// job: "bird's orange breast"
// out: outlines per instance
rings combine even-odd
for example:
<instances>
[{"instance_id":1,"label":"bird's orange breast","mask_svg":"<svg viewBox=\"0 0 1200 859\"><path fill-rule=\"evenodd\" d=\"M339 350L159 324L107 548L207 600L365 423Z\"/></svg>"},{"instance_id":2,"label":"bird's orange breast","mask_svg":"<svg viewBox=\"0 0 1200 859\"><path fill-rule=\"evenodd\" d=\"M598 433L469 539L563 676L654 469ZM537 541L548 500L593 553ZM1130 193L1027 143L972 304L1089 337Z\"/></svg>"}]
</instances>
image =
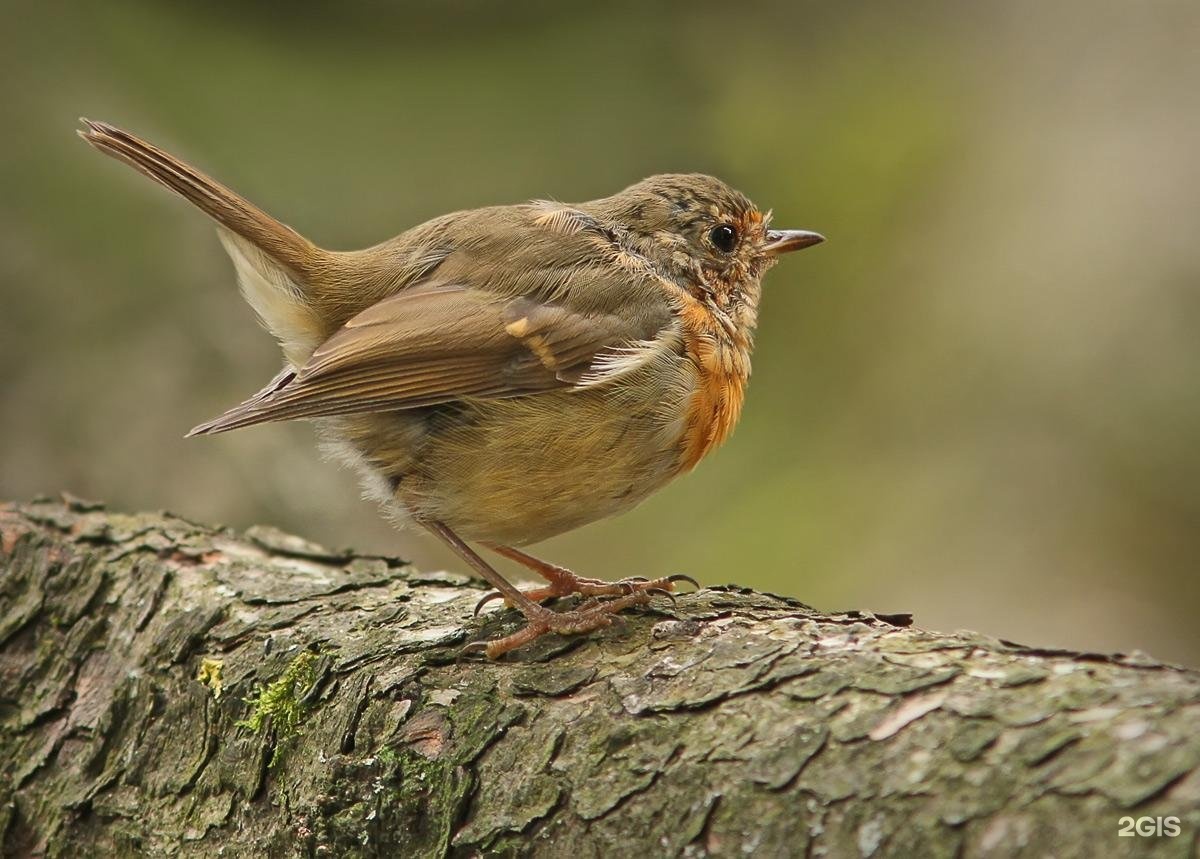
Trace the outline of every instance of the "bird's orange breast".
<instances>
[{"instance_id":1,"label":"bird's orange breast","mask_svg":"<svg viewBox=\"0 0 1200 859\"><path fill-rule=\"evenodd\" d=\"M732 432L740 416L750 371L748 340L728 332L717 322L710 310L698 301L692 299L681 308L684 348L697 370L698 382L688 401L683 436L681 440L680 471L691 470L708 453L725 441Z\"/></svg>"}]
</instances>

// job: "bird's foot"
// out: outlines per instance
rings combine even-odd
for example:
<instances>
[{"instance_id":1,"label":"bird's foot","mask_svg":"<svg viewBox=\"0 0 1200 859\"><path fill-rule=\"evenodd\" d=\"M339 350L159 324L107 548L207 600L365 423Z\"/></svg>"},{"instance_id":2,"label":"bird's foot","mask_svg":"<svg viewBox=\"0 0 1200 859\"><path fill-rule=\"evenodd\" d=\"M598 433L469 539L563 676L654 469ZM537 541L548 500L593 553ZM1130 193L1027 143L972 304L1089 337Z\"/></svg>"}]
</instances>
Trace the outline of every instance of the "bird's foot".
<instances>
[{"instance_id":1,"label":"bird's foot","mask_svg":"<svg viewBox=\"0 0 1200 859\"><path fill-rule=\"evenodd\" d=\"M547 586L521 591L530 600L539 603L552 599L578 595L586 599L602 597L623 597L641 593L665 596L673 600L676 582L685 582L699 589L698 583L690 576L678 574L652 579L641 577L631 577L615 581L608 581L578 576L568 569L548 564L536 570L550 582ZM476 616L490 602L502 599L511 607L511 603L499 591L493 591L481 598L473 610Z\"/></svg>"},{"instance_id":2,"label":"bird's foot","mask_svg":"<svg viewBox=\"0 0 1200 859\"><path fill-rule=\"evenodd\" d=\"M510 635L468 646L467 650L482 650L488 659L496 659L508 652L530 643L546 634L573 635L586 633L612 625L616 613L630 607L649 604L653 595L652 590L644 588L628 592L610 599L590 598L573 610L560 612L536 605L536 611L527 613L528 623L524 628Z\"/></svg>"}]
</instances>

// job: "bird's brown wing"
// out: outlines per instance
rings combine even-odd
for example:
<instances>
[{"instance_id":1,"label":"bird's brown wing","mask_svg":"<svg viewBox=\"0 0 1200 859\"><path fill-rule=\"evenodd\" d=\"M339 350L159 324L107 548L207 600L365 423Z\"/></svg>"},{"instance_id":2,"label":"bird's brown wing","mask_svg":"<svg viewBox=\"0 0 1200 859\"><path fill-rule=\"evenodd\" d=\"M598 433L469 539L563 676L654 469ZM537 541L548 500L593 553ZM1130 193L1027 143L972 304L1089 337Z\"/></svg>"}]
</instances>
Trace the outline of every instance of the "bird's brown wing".
<instances>
[{"instance_id":1,"label":"bird's brown wing","mask_svg":"<svg viewBox=\"0 0 1200 859\"><path fill-rule=\"evenodd\" d=\"M588 313L524 296L512 298L461 285L424 285L380 301L352 318L319 347L299 370L286 370L255 396L219 417L193 429L189 435L221 432L264 422L411 408L470 398L514 397L575 385L589 373L595 359L656 336L663 323L661 316L641 314L636 324L624 315Z\"/></svg>"}]
</instances>

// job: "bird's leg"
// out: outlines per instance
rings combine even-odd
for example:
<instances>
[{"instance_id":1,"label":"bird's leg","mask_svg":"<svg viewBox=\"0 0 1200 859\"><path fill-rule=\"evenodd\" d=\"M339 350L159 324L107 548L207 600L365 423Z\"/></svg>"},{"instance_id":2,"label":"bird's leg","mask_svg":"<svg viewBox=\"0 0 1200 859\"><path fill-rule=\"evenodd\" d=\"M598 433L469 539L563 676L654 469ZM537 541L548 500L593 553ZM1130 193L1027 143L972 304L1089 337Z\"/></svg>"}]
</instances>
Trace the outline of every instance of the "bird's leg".
<instances>
[{"instance_id":1,"label":"bird's leg","mask_svg":"<svg viewBox=\"0 0 1200 859\"><path fill-rule=\"evenodd\" d=\"M509 582L443 523L436 521L422 523L428 530L444 542L502 595L509 604L519 609L524 614L531 619L541 607L538 603L528 598L516 587Z\"/></svg>"},{"instance_id":2,"label":"bird's leg","mask_svg":"<svg viewBox=\"0 0 1200 859\"><path fill-rule=\"evenodd\" d=\"M613 622L613 616L626 608L650 603L651 593L644 589L626 593L614 599L603 601L591 599L572 611L556 612L544 607L532 600L510 583L446 526L438 521L421 523L461 557L481 576L492 585L507 602L521 611L528 621L526 627L511 635L487 642L483 649L488 658L495 659L507 652L531 642L547 633L566 635L584 633L608 626Z\"/></svg>"},{"instance_id":3,"label":"bird's leg","mask_svg":"<svg viewBox=\"0 0 1200 859\"><path fill-rule=\"evenodd\" d=\"M680 574L662 577L651 580L641 577L632 577L613 582L577 576L569 569L544 561L512 547L490 543L485 543L491 550L532 570L549 582L549 586L522 591L523 596L536 602L578 594L586 598L613 596L623 596L639 592L661 593L669 595L675 588L675 582L689 582L694 587L699 587L697 582L689 576ZM498 589L484 597L476 606L476 614L487 602L503 598L510 606L515 605L506 594Z\"/></svg>"}]
</instances>

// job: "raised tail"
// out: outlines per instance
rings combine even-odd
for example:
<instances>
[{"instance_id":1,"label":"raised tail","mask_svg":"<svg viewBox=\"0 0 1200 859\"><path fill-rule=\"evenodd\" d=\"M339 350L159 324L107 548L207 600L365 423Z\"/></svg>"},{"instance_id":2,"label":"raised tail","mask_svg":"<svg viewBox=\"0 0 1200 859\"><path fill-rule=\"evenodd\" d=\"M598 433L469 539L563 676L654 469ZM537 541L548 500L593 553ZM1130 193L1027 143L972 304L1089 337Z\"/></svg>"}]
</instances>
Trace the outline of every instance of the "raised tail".
<instances>
[{"instance_id":1,"label":"raised tail","mask_svg":"<svg viewBox=\"0 0 1200 859\"><path fill-rule=\"evenodd\" d=\"M221 240L235 264L243 293L267 328L278 338L289 361L296 367L302 364L327 333L312 304L311 282L330 268L334 255L321 249L239 195L189 165L132 134L108 124L82 119L86 127L77 133L98 150L128 164L160 184L183 197L217 222Z\"/></svg>"}]
</instances>

